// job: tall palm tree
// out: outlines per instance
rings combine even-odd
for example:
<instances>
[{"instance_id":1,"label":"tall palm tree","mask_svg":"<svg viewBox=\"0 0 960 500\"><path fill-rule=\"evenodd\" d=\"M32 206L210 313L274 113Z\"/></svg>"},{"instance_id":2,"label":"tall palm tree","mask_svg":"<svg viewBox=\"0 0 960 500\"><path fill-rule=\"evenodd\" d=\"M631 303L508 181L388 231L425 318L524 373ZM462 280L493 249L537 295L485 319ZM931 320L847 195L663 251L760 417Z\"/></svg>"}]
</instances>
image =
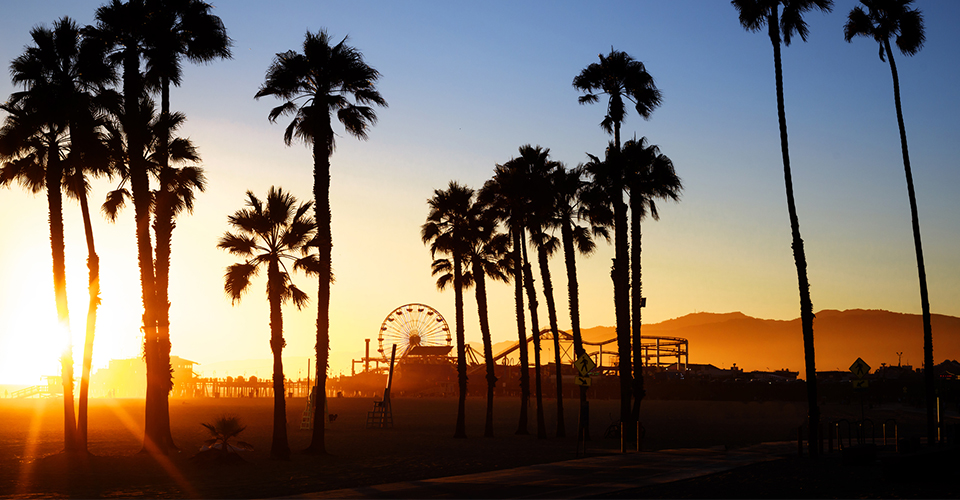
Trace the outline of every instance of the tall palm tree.
<instances>
[{"instance_id":1,"label":"tall palm tree","mask_svg":"<svg viewBox=\"0 0 960 500\"><path fill-rule=\"evenodd\" d=\"M170 85L180 86L181 80L180 60L183 56L194 63L206 63L218 58L226 59L231 57L230 47L231 41L220 18L211 13L212 5L199 0L147 0L145 5L150 17L147 26L145 60L146 80L159 87L161 97L160 124L157 137L156 160L165 176L161 178L161 187L155 200L155 217L165 217L178 210L170 206L179 202L172 190L164 187L163 181L172 175L172 171L166 170L170 165L171 132L177 124L170 111ZM169 264L169 237L165 242L160 239L166 236L158 233L156 253L156 309L158 348L157 356L159 366L170 366L170 348L168 284ZM169 393L172 388L172 377L168 374L162 381L164 394L159 403L163 408L158 414L164 421L160 426L169 435ZM170 220L155 220L155 229L170 227Z\"/></svg>"},{"instance_id":2,"label":"tall palm tree","mask_svg":"<svg viewBox=\"0 0 960 500\"><path fill-rule=\"evenodd\" d=\"M609 193L617 193L611 200L615 216L615 259L613 272L616 325L619 351L627 356L620 356L621 412L621 423L628 423L630 416L630 376L629 343L630 333L628 248L626 222L626 206L622 199L624 189L622 175L616 172L620 168L618 159L621 148L620 128L627 115L625 100L630 102L641 117L649 119L654 109L661 104L662 94L643 64L624 52L612 49L607 56L599 55L600 62L588 65L573 79L573 86L584 93L579 99L580 104L597 103L600 94L608 95L607 111L600 125L607 132L614 136L613 149L606 161L616 174L608 177L612 183Z\"/></svg>"},{"instance_id":3,"label":"tall palm tree","mask_svg":"<svg viewBox=\"0 0 960 500\"><path fill-rule=\"evenodd\" d=\"M493 402L496 383L495 366L489 322L486 288L486 279L509 283L509 273L513 266L509 234L496 232L497 222L495 212L475 202L470 211L470 228L466 258L467 263L470 267L469 276L464 276L474 285L481 333L484 350L484 358L486 369L487 391L487 402L484 437L493 437Z\"/></svg>"},{"instance_id":4,"label":"tall palm tree","mask_svg":"<svg viewBox=\"0 0 960 500\"><path fill-rule=\"evenodd\" d=\"M107 82L113 77L95 46L81 43L80 28L72 19L65 17L55 22L52 28L38 27L31 30L32 45L10 64L12 82L25 88L11 95L8 101L0 106L9 114L0 133L0 160L4 161L0 177L0 185L6 185L15 179L32 192L47 191L55 302L59 324L69 334L69 312L66 292L65 253L61 187L65 173L64 157L70 148L74 128L80 130L91 124L92 89ZM69 452L86 450L77 439L76 415L74 409L72 339L68 338L68 344L61 356L62 374L64 389L64 449Z\"/></svg>"},{"instance_id":5,"label":"tall palm tree","mask_svg":"<svg viewBox=\"0 0 960 500\"><path fill-rule=\"evenodd\" d=\"M507 227L511 240L512 278L514 282L515 314L517 322L519 353L519 380L521 401L518 424L516 435L528 435L528 410L530 394L529 375L529 360L526 335L523 290L523 261L520 248L524 245L524 223L528 202L525 195L525 172L514 162L509 161L501 165L496 165L494 175L491 179L485 182L478 195L478 202L492 210L498 220L504 222Z\"/></svg>"},{"instance_id":6,"label":"tall palm tree","mask_svg":"<svg viewBox=\"0 0 960 500\"><path fill-rule=\"evenodd\" d=\"M235 212L227 221L235 232L226 232L218 242L218 247L245 260L229 266L224 276L224 290L235 305L249 288L252 280L265 266L267 271L267 295L270 308L270 344L273 355L274 416L272 442L270 455L271 459L288 460L290 455L286 425L285 396L282 350L285 345L281 304L291 301L299 309L306 305L309 297L292 283L291 274L284 262L292 262L294 269L310 269L316 257L309 253L309 245L315 234L316 224L308 214L313 204L309 202L296 206L297 200L280 188L270 187L265 200L261 201L251 191L247 191L246 207Z\"/></svg>"},{"instance_id":7,"label":"tall palm tree","mask_svg":"<svg viewBox=\"0 0 960 500\"><path fill-rule=\"evenodd\" d=\"M457 366L459 391L458 412L454 438L466 438L465 423L465 402L467 390L466 355L466 347L464 335L463 291L466 286L463 269L468 247L468 240L471 229L470 213L474 191L452 180L446 190L435 190L433 196L428 201L429 210L426 222L421 227L421 238L424 243L430 245L431 254L434 259L432 266L432 275L439 275L437 286L440 291L452 284L455 295L455 327L457 342ZM451 259L436 259L437 254L449 255Z\"/></svg>"},{"instance_id":8,"label":"tall palm tree","mask_svg":"<svg viewBox=\"0 0 960 500\"><path fill-rule=\"evenodd\" d=\"M112 1L98 8L95 15L96 25L87 28L84 35L108 54L108 61L116 67L122 68L122 103L118 114L127 153L131 196L133 200L143 314L144 354L147 384L145 402L143 451L164 454L175 447L170 434L167 410L168 387L170 382L170 365L163 363L163 352L168 352L158 331L158 319L155 269L153 259L153 245L150 233L150 217L153 198L149 183L149 164L146 153L148 119L141 103L147 91L145 78L140 68L143 57L150 48L151 23L155 18L145 0Z\"/></svg>"},{"instance_id":9,"label":"tall palm tree","mask_svg":"<svg viewBox=\"0 0 960 500\"><path fill-rule=\"evenodd\" d=\"M314 164L313 173L314 179L313 194L318 227L317 242L320 269L319 274L317 336L317 399L314 406L322 408L326 400L325 386L329 352L329 315L332 239L329 191L330 187L330 160L335 144L332 120L334 112L347 132L361 140L366 139L368 130L377 120L376 111L368 105L388 106L375 85L381 74L365 63L360 51L346 44L347 37L335 45L324 29L315 34L306 33L302 54L292 50L277 54L267 72L265 81L254 97L273 96L286 102L270 110L269 121L274 122L283 115L293 115L293 119L285 129L284 140L288 146L296 138L312 145ZM323 426L314 426L309 452L326 454Z\"/></svg>"},{"instance_id":10,"label":"tall palm tree","mask_svg":"<svg viewBox=\"0 0 960 500\"><path fill-rule=\"evenodd\" d=\"M766 26L773 47L779 127L788 211L791 228L793 253L798 276L802 333L804 346L809 428L808 441L811 456L818 457L818 438L820 415L817 399L817 379L816 375L813 325L814 315L807 274L804 247L800 232L793 190L784 102L781 54L781 36L783 45L789 46L794 33L805 42L809 31L803 17L804 13L815 8L823 12L831 12L833 0L732 0L732 4L738 11L741 25L747 30L757 32ZM779 10L783 4L783 13Z\"/></svg>"},{"instance_id":11,"label":"tall palm tree","mask_svg":"<svg viewBox=\"0 0 960 500\"><path fill-rule=\"evenodd\" d=\"M494 178L486 182L481 196L484 204L491 206L500 220L505 221L510 229L518 269L515 269L515 279L520 280L527 295L527 302L531 324L531 334L534 345L534 393L536 401L537 437L541 439L546 438L546 433L542 397L542 383L540 353L540 329L537 311L538 303L533 281L531 266L527 257L526 233L534 217L534 199L532 193L546 186L537 185L537 178L533 173L535 166L546 162L548 153L538 146L534 147L528 144L519 148L519 156L496 168ZM521 352L526 350L528 346L525 336L520 337ZM523 360L521 357L521 372L525 371ZM521 421L524 430L526 421Z\"/></svg>"},{"instance_id":12,"label":"tall palm tree","mask_svg":"<svg viewBox=\"0 0 960 500\"><path fill-rule=\"evenodd\" d=\"M563 410L561 362L556 306L553 291L552 279L549 268L549 259L559 246L559 240L546 232L551 217L556 208L557 198L551 189L550 178L553 172L563 167L560 163L549 159L549 148L532 148L528 145L521 148L521 157L528 161L531 187L528 191L530 197L532 211L527 221L533 244L537 251L537 256L553 342L557 407L557 424L556 437L565 437L565 424Z\"/></svg>"},{"instance_id":13,"label":"tall palm tree","mask_svg":"<svg viewBox=\"0 0 960 500\"><path fill-rule=\"evenodd\" d=\"M67 168L63 188L68 197L77 199L80 207L88 256L87 260L88 274L88 292L89 296L81 376L77 421L77 433L78 449L85 451L87 444L89 384L92 366L92 357L98 310L100 303L99 257L96 251L92 222L89 206L89 190L88 175L95 177L105 176L111 178L115 170L105 143L106 137L100 129L106 122L104 118L91 116L71 125L71 151L65 162Z\"/></svg>"},{"instance_id":14,"label":"tall palm tree","mask_svg":"<svg viewBox=\"0 0 960 500\"><path fill-rule=\"evenodd\" d=\"M552 205L554 210L547 222L550 228L560 230L567 279L568 303L576 359L586 353L583 347L579 313L579 290L576 266L576 252L587 255L593 252L596 246L593 237L602 237L609 241L609 235L607 229L612 222L612 214L602 206L593 206L583 198L587 184L583 178L584 170L581 166L568 170L561 164L550 177L551 191L557 198ZM580 386L580 427L578 431L578 439L585 437L581 432L587 432L587 386ZM590 228L579 225L581 221L589 222Z\"/></svg>"},{"instance_id":15,"label":"tall palm tree","mask_svg":"<svg viewBox=\"0 0 960 500\"><path fill-rule=\"evenodd\" d=\"M872 37L879 45L879 60L889 62L893 82L894 96L911 216L913 234L919 279L923 326L924 358L924 374L926 398L928 436L936 436L937 423L936 406L936 381L934 369L931 317L922 247L917 205L901 104L899 78L890 41L891 36L896 36L896 44L903 55L912 56L920 51L925 40L922 12L909 7L913 0L861 0L867 11L858 5L850 12L844 28L844 39L850 43L855 36ZM933 444L934 440L930 439L929 443Z\"/></svg>"},{"instance_id":16,"label":"tall palm tree","mask_svg":"<svg viewBox=\"0 0 960 500\"><path fill-rule=\"evenodd\" d=\"M636 426L629 425L632 414L630 408L630 400L633 388L631 366L628 253L629 245L627 238L627 206L623 199L625 184L623 164L619 158L619 149L612 141L606 150L604 159L588 154L590 161L585 164L585 169L591 178L588 197L592 199L594 204L612 207L613 217L615 256L611 273L614 287L614 302L617 325L618 371L620 390L620 420L622 429L627 433ZM621 441L621 453L626 451L626 435Z\"/></svg>"},{"instance_id":17,"label":"tall palm tree","mask_svg":"<svg viewBox=\"0 0 960 500\"><path fill-rule=\"evenodd\" d=\"M633 375L634 391L634 403L631 422L638 422L640 415L640 405L646 394L644 383L642 355L642 316L643 298L642 294L641 239L641 222L648 214L655 220L659 220L656 199L679 201L682 184L669 157L661 153L657 145L649 145L644 137L639 140L634 139L626 142L622 150L626 182L630 197L631 231L631 298L634 371Z\"/></svg>"}]
</instances>

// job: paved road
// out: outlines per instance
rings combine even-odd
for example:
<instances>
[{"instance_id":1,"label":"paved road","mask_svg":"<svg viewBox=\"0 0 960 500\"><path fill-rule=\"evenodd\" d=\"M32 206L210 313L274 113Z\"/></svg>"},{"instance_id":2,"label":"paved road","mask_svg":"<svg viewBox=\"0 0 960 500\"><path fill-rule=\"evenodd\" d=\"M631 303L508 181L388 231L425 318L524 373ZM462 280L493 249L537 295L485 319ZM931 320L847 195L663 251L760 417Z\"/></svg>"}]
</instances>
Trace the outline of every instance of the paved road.
<instances>
[{"instance_id":1,"label":"paved road","mask_svg":"<svg viewBox=\"0 0 960 500\"><path fill-rule=\"evenodd\" d=\"M702 476L750 464L777 459L797 451L796 442L777 442L730 450L721 448L664 450L652 452L607 455L482 473L319 492L293 496L288 498L316 499L341 498L347 499L362 498L380 499L393 498L586 498L656 484Z\"/></svg>"}]
</instances>

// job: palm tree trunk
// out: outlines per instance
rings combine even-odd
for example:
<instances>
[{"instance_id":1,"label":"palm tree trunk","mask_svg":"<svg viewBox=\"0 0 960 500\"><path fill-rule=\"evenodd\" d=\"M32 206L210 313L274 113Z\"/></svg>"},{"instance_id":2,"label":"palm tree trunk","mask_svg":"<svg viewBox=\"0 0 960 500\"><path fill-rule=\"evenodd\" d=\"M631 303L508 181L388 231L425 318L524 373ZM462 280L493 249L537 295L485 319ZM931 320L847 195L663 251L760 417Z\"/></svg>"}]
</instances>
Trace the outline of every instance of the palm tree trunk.
<instances>
[{"instance_id":1,"label":"palm tree trunk","mask_svg":"<svg viewBox=\"0 0 960 500\"><path fill-rule=\"evenodd\" d=\"M92 356L98 307L100 303L99 264L99 258L96 252L90 214L87 197L81 186L78 191L88 255L87 263L89 275L88 282L89 301L87 317L79 400L78 419L78 450L82 452L87 450L87 432L88 402L90 375L92 363Z\"/></svg>"},{"instance_id":2,"label":"palm tree trunk","mask_svg":"<svg viewBox=\"0 0 960 500\"><path fill-rule=\"evenodd\" d=\"M576 266L576 261L572 230L568 221L564 221L561 230L561 234L564 251L564 257L568 283L568 299L572 332L574 340L574 352L577 359L585 353L580 327L579 308L578 285ZM587 386L579 386L580 403L579 416L578 441L589 437L587 402Z\"/></svg>"},{"instance_id":3,"label":"palm tree trunk","mask_svg":"<svg viewBox=\"0 0 960 500\"><path fill-rule=\"evenodd\" d=\"M454 438L466 438L465 423L465 402L467 390L466 357L466 350L464 330L462 258L458 249L453 251L454 270L455 312L456 317L457 359L458 384L459 388L458 409Z\"/></svg>"},{"instance_id":4,"label":"palm tree trunk","mask_svg":"<svg viewBox=\"0 0 960 500\"><path fill-rule=\"evenodd\" d=\"M517 321L519 339L518 343L519 349L519 373L521 393L521 401L518 428L515 434L522 435L528 435L528 410L530 394L529 381L529 367L528 350L525 331L525 315L523 307L523 280L521 247L522 243L522 235L517 223L511 229L514 252L514 267L513 271L515 290L515 310Z\"/></svg>"},{"instance_id":5,"label":"palm tree trunk","mask_svg":"<svg viewBox=\"0 0 960 500\"><path fill-rule=\"evenodd\" d=\"M311 442L305 451L314 454L326 454L324 421L320 416L326 406L326 395L325 386L329 360L329 311L332 262L331 263L332 247L331 214L329 193L330 185L330 161L332 134L328 118L324 143L316 139L313 144L314 168L314 192L317 232L319 269L318 288L318 309L316 353L317 357L316 370L316 387L314 401L314 421Z\"/></svg>"},{"instance_id":6,"label":"palm tree trunk","mask_svg":"<svg viewBox=\"0 0 960 500\"><path fill-rule=\"evenodd\" d=\"M493 422L493 412L494 394L497 378L495 374L495 363L493 359L492 344L488 318L488 312L485 285L485 274L480 264L474 264L473 271L476 288L475 289L481 333L484 349L484 359L486 367L487 397L484 437L494 437Z\"/></svg>"},{"instance_id":7,"label":"palm tree trunk","mask_svg":"<svg viewBox=\"0 0 960 500\"><path fill-rule=\"evenodd\" d=\"M633 353L633 390L634 404L631 419L630 433L636 433L636 423L640 421L640 406L646 394L643 371L642 336L642 308L643 304L642 291L642 275L641 258L642 244L641 220L643 199L639 188L631 187L631 205L630 209L631 217L631 248L632 288L631 293Z\"/></svg>"},{"instance_id":8,"label":"palm tree trunk","mask_svg":"<svg viewBox=\"0 0 960 500\"><path fill-rule=\"evenodd\" d=\"M565 437L565 424L563 410L561 363L559 337L559 332L557 322L557 315L550 272L549 267L548 258L545 251L538 247L538 260L543 283L544 295L547 303L548 315L553 339L556 385L557 415L557 424L556 437Z\"/></svg>"},{"instance_id":9,"label":"palm tree trunk","mask_svg":"<svg viewBox=\"0 0 960 500\"><path fill-rule=\"evenodd\" d=\"M613 194L615 237L614 236L615 256L613 269L614 295L618 352L618 373L620 380L621 406L620 416L621 436L631 417L630 403L631 391L630 331L629 286L629 245L627 239L627 208L623 200L623 169L620 158L620 122L614 122L615 147L611 158L614 164L616 184ZM621 452L625 452L625 440L621 438Z\"/></svg>"},{"instance_id":10,"label":"palm tree trunk","mask_svg":"<svg viewBox=\"0 0 960 500\"><path fill-rule=\"evenodd\" d=\"M614 198L615 224L615 259L613 268L614 294L618 351L618 372L620 383L621 406L620 411L621 433L624 437L631 415L632 376L631 369L629 290L629 261L626 224L627 220L626 211L626 204L620 199ZM621 439L621 452L625 452L626 439ZM616 194L622 198L622 189L617 189Z\"/></svg>"},{"instance_id":11,"label":"palm tree trunk","mask_svg":"<svg viewBox=\"0 0 960 500\"><path fill-rule=\"evenodd\" d=\"M156 239L155 258L156 303L155 308L157 315L157 362L159 366L168 368L160 376L160 386L157 391L161 396L158 402L158 430L169 449L177 449L173 442L169 421L169 398L173 385L170 358L171 344L169 330L169 312L170 304L168 296L169 273L172 235L175 225L172 206L172 194L167 190L172 182L172 172L170 168L161 169L160 186L155 200L154 217L154 230Z\"/></svg>"},{"instance_id":12,"label":"palm tree trunk","mask_svg":"<svg viewBox=\"0 0 960 500\"><path fill-rule=\"evenodd\" d=\"M936 409L936 378L933 354L932 331L931 316L922 247L917 205L901 104L898 73L888 38L883 44L889 61L892 75L895 101L906 180L911 213L911 218L919 279L922 313L924 353L924 378L927 420L928 445L936 443L937 431L938 427Z\"/></svg>"},{"instance_id":13,"label":"palm tree trunk","mask_svg":"<svg viewBox=\"0 0 960 500\"><path fill-rule=\"evenodd\" d=\"M169 399L173 384L170 359L171 346L169 326L169 312L170 304L168 296L170 257L172 233L175 226L171 205L171 195L166 188L170 179L162 179L160 193L157 200L155 228L157 241L156 256L156 308L159 366L168 368L160 375L161 387L157 389L162 396L159 402L160 409L158 413L158 431L163 437L168 448L177 449L173 442L169 420ZM160 156L161 176L170 177L169 161L170 113L169 79L166 75L161 80L161 122L158 149ZM164 228L163 234L157 229L156 224Z\"/></svg>"},{"instance_id":14,"label":"palm tree trunk","mask_svg":"<svg viewBox=\"0 0 960 500\"><path fill-rule=\"evenodd\" d=\"M269 263L268 274L268 281L270 312L270 323L271 335L270 344L273 357L273 378L274 400L273 429L270 458L277 460L290 460L290 450L288 442L286 422L285 399L284 378L282 362L282 350L284 346L283 331L283 323L281 307L281 278L278 263L274 261ZM323 426L323 421L319 420L315 425Z\"/></svg>"},{"instance_id":15,"label":"palm tree trunk","mask_svg":"<svg viewBox=\"0 0 960 500\"><path fill-rule=\"evenodd\" d=\"M532 276L531 267L527 257L525 238L521 231L521 254L523 262L523 273L524 285L527 291L528 307L530 312L532 333L534 345L534 363L537 433L538 440L546 438L545 422L543 409L540 349L540 333L537 310L538 304ZM522 348L526 349L527 345L525 343Z\"/></svg>"},{"instance_id":16,"label":"palm tree trunk","mask_svg":"<svg viewBox=\"0 0 960 500\"><path fill-rule=\"evenodd\" d=\"M159 357L159 343L155 310L156 296L152 243L149 229L150 209L150 195L146 164L143 158L145 140L143 135L145 124L140 112L139 99L143 90L139 70L139 53L129 48L125 53L123 67L124 116L122 124L127 140L127 150L129 159L131 189L134 202L139 272L141 284L143 312L144 357L146 365L146 389L143 452L155 452L166 455L167 449L165 436L162 430L162 382L164 373L170 369L161 365Z\"/></svg>"},{"instance_id":17,"label":"palm tree trunk","mask_svg":"<svg viewBox=\"0 0 960 500\"><path fill-rule=\"evenodd\" d=\"M67 343L61 355L61 373L63 388L64 420L64 452L77 452L76 427L76 417L74 409L73 382L74 364L72 351L73 347L70 332L69 313L66 287L65 264L65 249L61 191L62 167L59 157L55 136L50 142L46 162L45 180L48 203L51 250L52 254L53 280L58 323Z\"/></svg>"},{"instance_id":18,"label":"palm tree trunk","mask_svg":"<svg viewBox=\"0 0 960 500\"><path fill-rule=\"evenodd\" d=\"M811 457L815 458L819 456L819 437L820 413L818 404L813 325L814 316L807 275L804 247L800 232L794 197L790 165L783 90L782 67L780 49L779 18L778 11L775 6L768 20L771 41L773 41L779 126L787 202L792 236L792 246L798 277L801 323L804 348L807 393L808 401L808 447Z\"/></svg>"}]
</instances>

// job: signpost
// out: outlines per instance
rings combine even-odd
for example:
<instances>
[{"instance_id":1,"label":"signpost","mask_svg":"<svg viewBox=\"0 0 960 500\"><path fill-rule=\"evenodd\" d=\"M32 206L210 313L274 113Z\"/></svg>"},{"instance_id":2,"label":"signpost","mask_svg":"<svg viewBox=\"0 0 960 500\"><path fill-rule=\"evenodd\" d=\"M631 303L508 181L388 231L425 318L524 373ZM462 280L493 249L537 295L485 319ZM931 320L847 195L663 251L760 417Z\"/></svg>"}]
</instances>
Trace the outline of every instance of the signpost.
<instances>
[{"instance_id":1,"label":"signpost","mask_svg":"<svg viewBox=\"0 0 960 500\"><path fill-rule=\"evenodd\" d=\"M588 377L590 372L596 368L597 366L591 357L584 352L578 360L574 362L574 365L577 369L579 374L584 377Z\"/></svg>"},{"instance_id":2,"label":"signpost","mask_svg":"<svg viewBox=\"0 0 960 500\"><path fill-rule=\"evenodd\" d=\"M864 394L867 390L869 383L863 378L870 372L870 366L859 356L854 363L850 367L850 371L857 377L852 383L853 391L861 393L861 417L860 428L862 433L864 420ZM863 437L862 435L858 437L860 442L863 443Z\"/></svg>"},{"instance_id":3,"label":"signpost","mask_svg":"<svg viewBox=\"0 0 960 500\"><path fill-rule=\"evenodd\" d=\"M856 361L850 366L850 371L859 379L863 379L865 375L869 374L870 367L867 363L862 360L859 356Z\"/></svg>"},{"instance_id":4,"label":"signpost","mask_svg":"<svg viewBox=\"0 0 960 500\"><path fill-rule=\"evenodd\" d=\"M586 388L592 386L592 379L589 374L598 366L591 357L584 352L573 364L579 373L575 378L576 385ZM586 429L589 424L589 407L582 405L580 415L578 422L577 455L579 456L580 447L582 442L584 456L586 454L586 438L587 434Z\"/></svg>"}]
</instances>

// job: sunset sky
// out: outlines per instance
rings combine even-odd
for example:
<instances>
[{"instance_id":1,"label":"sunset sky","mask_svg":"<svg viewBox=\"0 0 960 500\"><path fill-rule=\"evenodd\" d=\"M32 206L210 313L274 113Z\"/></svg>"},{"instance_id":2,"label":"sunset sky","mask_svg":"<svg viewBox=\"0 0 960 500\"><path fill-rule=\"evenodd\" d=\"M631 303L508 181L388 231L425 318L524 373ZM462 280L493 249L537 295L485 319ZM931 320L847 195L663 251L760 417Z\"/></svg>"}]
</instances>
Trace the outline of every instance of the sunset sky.
<instances>
[{"instance_id":1,"label":"sunset sky","mask_svg":"<svg viewBox=\"0 0 960 500\"><path fill-rule=\"evenodd\" d=\"M550 147L552 158L573 166L603 152L609 138L599 127L606 103L580 106L571 79L613 46L643 62L665 97L648 122L631 112L623 126L623 137L645 136L672 159L685 187L680 204L661 204L661 220L643 225L644 323L657 322L698 311L743 313L760 318L793 319L799 315L797 279L791 250L777 122L772 49L767 33L746 33L728 1L259 2L230 0L213 3L234 42L233 59L205 65L184 64L183 86L171 90L171 106L189 119L180 132L198 146L209 183L193 214L180 219L174 235L170 292L173 354L204 364L270 357L265 282L258 280L240 304L233 306L223 292L223 268L236 261L215 245L227 227L226 217L242 206L246 189L262 197L271 185L281 186L305 201L311 197L312 159L308 147L283 145L283 124L269 124L267 114L279 101L253 98L275 53L301 48L305 32L325 28L338 40L344 35L383 76L377 86L389 104L365 143L348 136L337 126L337 149L331 161L335 282L331 302L332 375L351 372L349 360L361 356L364 338L375 339L383 319L395 306L418 301L438 308L453 328L453 292L438 292L430 272L431 256L418 237L432 192L454 179L477 189L525 143ZM855 1L837 0L832 14L808 13L809 42L797 40L783 51L786 109L800 228L805 241L814 309L881 309L920 313L916 265L889 67L878 59L876 42L864 38L845 43L841 29ZM960 91L960 2L919 1L926 23L927 44L915 57L896 55L918 202L932 312L960 317ZM62 336L56 328L46 199L14 185L0 193L0 383L31 384L58 372ZM94 363L140 355L140 297L131 207L112 225L97 215L94 230L101 261L102 289ZM5 67L30 44L29 28L69 16L85 26L103 1L3 2L0 8L0 62ZM610 269L613 248L602 242L596 254L579 260L583 326L614 325ZM86 253L77 203L65 202L68 293L78 361L86 309ZM311 356L315 340L315 302L302 312L285 307L286 356ZM489 288L493 341L516 339L512 286L493 284ZM552 267L561 328L569 328L563 260L555 257ZM480 341L473 291L466 295L467 340ZM98 206L116 181L96 180L90 204ZM0 100L15 91L5 70L0 78ZM316 283L301 276L295 280L315 297ZM701 352L692 362L723 362ZM960 354L935 351L937 361ZM548 325L541 298L541 325Z\"/></svg>"}]
</instances>

